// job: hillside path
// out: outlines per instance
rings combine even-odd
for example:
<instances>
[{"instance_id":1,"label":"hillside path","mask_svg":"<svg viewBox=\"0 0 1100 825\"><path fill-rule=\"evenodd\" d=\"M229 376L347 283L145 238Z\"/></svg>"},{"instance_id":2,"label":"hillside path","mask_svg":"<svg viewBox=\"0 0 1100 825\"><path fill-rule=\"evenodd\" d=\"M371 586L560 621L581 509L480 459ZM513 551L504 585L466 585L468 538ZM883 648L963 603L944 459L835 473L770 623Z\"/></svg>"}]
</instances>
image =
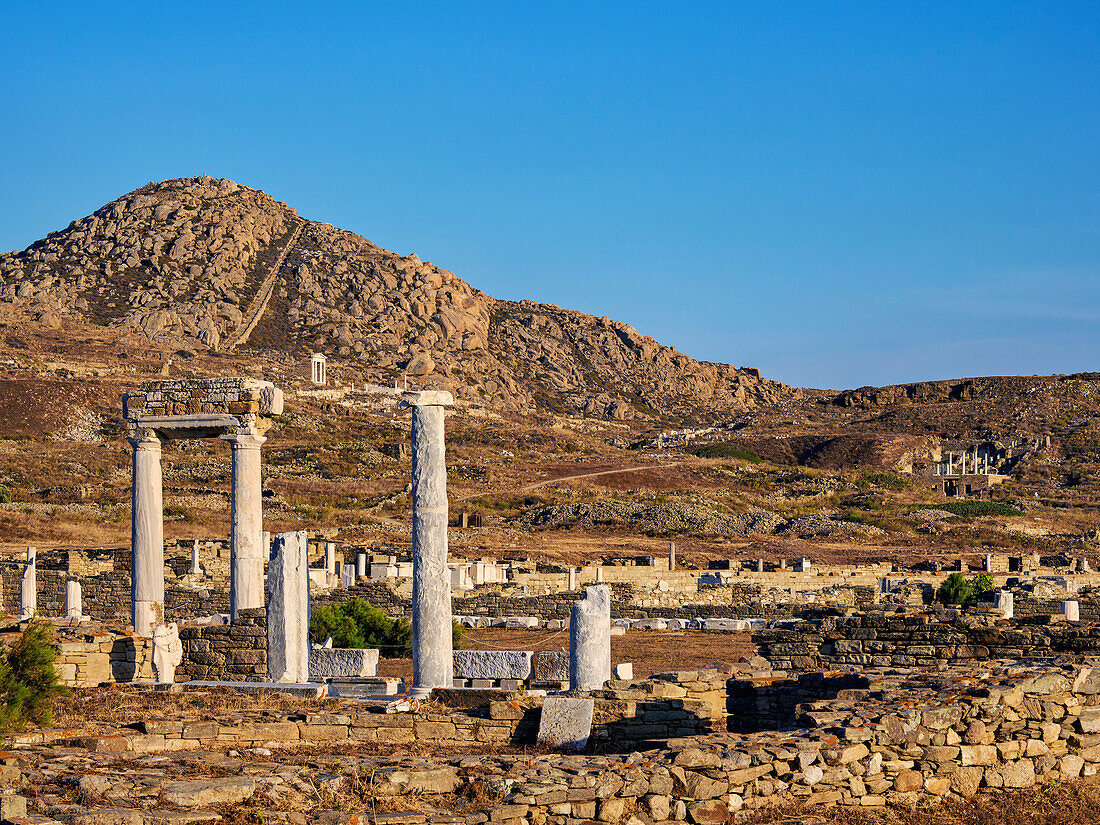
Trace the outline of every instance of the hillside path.
<instances>
[{"instance_id":1,"label":"hillside path","mask_svg":"<svg viewBox=\"0 0 1100 825\"><path fill-rule=\"evenodd\" d=\"M299 220L290 238L268 273L257 294L257 298L247 320L243 325L237 336L227 349L231 350L245 343L263 316L272 295L277 278L288 253L294 247L305 221Z\"/></svg>"}]
</instances>

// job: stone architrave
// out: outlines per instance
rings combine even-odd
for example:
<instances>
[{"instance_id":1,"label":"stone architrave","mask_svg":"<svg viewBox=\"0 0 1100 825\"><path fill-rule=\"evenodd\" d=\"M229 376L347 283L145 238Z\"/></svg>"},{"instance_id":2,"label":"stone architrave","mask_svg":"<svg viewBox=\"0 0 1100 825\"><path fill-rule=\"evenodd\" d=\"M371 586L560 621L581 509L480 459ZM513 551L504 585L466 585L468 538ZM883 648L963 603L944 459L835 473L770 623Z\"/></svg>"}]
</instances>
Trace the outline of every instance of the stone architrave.
<instances>
[{"instance_id":1,"label":"stone architrave","mask_svg":"<svg viewBox=\"0 0 1100 825\"><path fill-rule=\"evenodd\" d=\"M542 708L538 736L538 743L551 747L580 749L584 748L591 733L594 711L594 700L590 698L579 698L560 696L549 696L544 699Z\"/></svg>"},{"instance_id":2,"label":"stone architrave","mask_svg":"<svg viewBox=\"0 0 1100 825\"><path fill-rule=\"evenodd\" d=\"M413 697L424 698L436 687L451 687L453 682L452 611L451 605L450 574L447 563L448 543L448 502L446 484L444 408L453 404L452 393L441 391L405 392L399 406L412 409L412 436L413 572L412 609Z\"/></svg>"},{"instance_id":3,"label":"stone architrave","mask_svg":"<svg viewBox=\"0 0 1100 825\"><path fill-rule=\"evenodd\" d=\"M175 681L175 669L182 661L183 650L176 623L173 622L166 626L158 626L153 633L153 665L155 681L159 683L171 683Z\"/></svg>"},{"instance_id":4,"label":"stone architrave","mask_svg":"<svg viewBox=\"0 0 1100 825\"><path fill-rule=\"evenodd\" d=\"M78 619L83 616L82 609L82 591L80 582L75 580L68 580L66 583L66 617L72 619Z\"/></svg>"},{"instance_id":5,"label":"stone architrave","mask_svg":"<svg viewBox=\"0 0 1100 825\"><path fill-rule=\"evenodd\" d=\"M150 638L155 628L163 624L164 614L164 567L161 447L161 440L154 432L148 431L128 439L133 448L133 484L132 495L131 576L132 624L136 635Z\"/></svg>"},{"instance_id":6,"label":"stone architrave","mask_svg":"<svg viewBox=\"0 0 1100 825\"><path fill-rule=\"evenodd\" d=\"M275 535L268 567L267 644L269 681L280 683L307 683L309 679L309 649L308 634L310 614L307 537L305 532L290 532Z\"/></svg>"},{"instance_id":7,"label":"stone architrave","mask_svg":"<svg viewBox=\"0 0 1100 825\"><path fill-rule=\"evenodd\" d=\"M26 564L22 573L20 591L20 615L23 620L33 617L37 611L36 547L28 547Z\"/></svg>"},{"instance_id":8,"label":"stone architrave","mask_svg":"<svg viewBox=\"0 0 1100 825\"><path fill-rule=\"evenodd\" d=\"M453 670L455 678L466 679L487 679L491 680L514 679L525 681L531 678L534 655L533 651L481 650L458 650L453 653Z\"/></svg>"},{"instance_id":9,"label":"stone architrave","mask_svg":"<svg viewBox=\"0 0 1100 825\"><path fill-rule=\"evenodd\" d=\"M611 631L610 589L605 585L587 586L585 598L574 602L570 627L570 690L599 690L611 677Z\"/></svg>"},{"instance_id":10,"label":"stone architrave","mask_svg":"<svg viewBox=\"0 0 1100 825\"><path fill-rule=\"evenodd\" d=\"M230 536L230 620L235 621L240 610L264 606L263 569L263 554L261 452L260 447L267 440L252 428L241 428L240 432L229 432L219 437L229 443L232 449Z\"/></svg>"},{"instance_id":11,"label":"stone architrave","mask_svg":"<svg viewBox=\"0 0 1100 825\"><path fill-rule=\"evenodd\" d=\"M321 680L333 678L365 678L377 676L378 669L379 653L378 649L311 648L308 655L308 672L311 680Z\"/></svg>"}]
</instances>

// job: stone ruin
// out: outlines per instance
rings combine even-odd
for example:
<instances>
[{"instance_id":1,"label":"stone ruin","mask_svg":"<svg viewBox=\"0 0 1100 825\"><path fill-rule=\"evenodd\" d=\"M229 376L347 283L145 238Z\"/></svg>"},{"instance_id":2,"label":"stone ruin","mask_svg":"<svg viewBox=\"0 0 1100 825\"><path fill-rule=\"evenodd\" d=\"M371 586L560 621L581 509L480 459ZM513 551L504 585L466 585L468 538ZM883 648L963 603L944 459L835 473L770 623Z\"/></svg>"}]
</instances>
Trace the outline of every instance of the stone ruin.
<instances>
[{"instance_id":1,"label":"stone ruin","mask_svg":"<svg viewBox=\"0 0 1100 825\"><path fill-rule=\"evenodd\" d=\"M164 442L213 437L228 442L232 450L231 479L231 510L230 613L234 619L242 609L264 606L263 562L262 495L260 452L272 416L283 413L283 393L272 384L252 377L150 381L123 397L123 413L133 451L132 572L132 623L136 633L151 637L155 628L164 624L164 554L161 455Z\"/></svg>"}]
</instances>

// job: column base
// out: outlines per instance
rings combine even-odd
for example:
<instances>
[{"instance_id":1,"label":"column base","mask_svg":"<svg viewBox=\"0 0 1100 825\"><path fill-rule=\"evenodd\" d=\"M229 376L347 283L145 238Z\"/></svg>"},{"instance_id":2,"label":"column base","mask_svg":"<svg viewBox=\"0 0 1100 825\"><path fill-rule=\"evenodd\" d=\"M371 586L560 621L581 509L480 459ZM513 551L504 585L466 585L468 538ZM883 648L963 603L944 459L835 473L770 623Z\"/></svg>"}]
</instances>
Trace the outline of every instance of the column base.
<instances>
[{"instance_id":1,"label":"column base","mask_svg":"<svg viewBox=\"0 0 1100 825\"><path fill-rule=\"evenodd\" d=\"M409 689L409 697L415 699L421 700L430 698L433 688L429 687L415 687L415 686Z\"/></svg>"}]
</instances>

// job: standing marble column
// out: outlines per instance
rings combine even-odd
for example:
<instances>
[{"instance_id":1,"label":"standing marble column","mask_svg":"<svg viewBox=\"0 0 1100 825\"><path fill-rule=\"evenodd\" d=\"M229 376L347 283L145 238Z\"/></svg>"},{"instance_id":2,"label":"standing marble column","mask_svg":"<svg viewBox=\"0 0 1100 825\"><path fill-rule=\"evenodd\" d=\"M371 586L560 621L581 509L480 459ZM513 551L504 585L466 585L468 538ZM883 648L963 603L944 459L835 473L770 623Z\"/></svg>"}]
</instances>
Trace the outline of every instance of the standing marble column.
<instances>
[{"instance_id":1,"label":"standing marble column","mask_svg":"<svg viewBox=\"0 0 1100 825\"><path fill-rule=\"evenodd\" d=\"M66 617L71 619L74 618L80 619L83 615L82 610L82 593L79 581L69 579L66 583Z\"/></svg>"},{"instance_id":2,"label":"standing marble column","mask_svg":"<svg viewBox=\"0 0 1100 825\"><path fill-rule=\"evenodd\" d=\"M27 548L26 564L21 577L20 597L21 619L33 618L37 610L36 548L32 547Z\"/></svg>"},{"instance_id":3,"label":"standing marble column","mask_svg":"<svg viewBox=\"0 0 1100 825\"><path fill-rule=\"evenodd\" d=\"M444 408L453 404L453 398L448 391L405 392L400 406L412 409L413 584L412 609L413 697L427 697L434 687L450 687L453 682L452 617L450 578L447 562L448 503L446 481L444 425Z\"/></svg>"},{"instance_id":4,"label":"standing marble column","mask_svg":"<svg viewBox=\"0 0 1100 825\"><path fill-rule=\"evenodd\" d=\"M224 434L221 438L229 442L232 448L230 536L230 607L231 621L235 621L239 610L264 606L263 569L262 490L260 446L267 440L254 431Z\"/></svg>"},{"instance_id":5,"label":"standing marble column","mask_svg":"<svg viewBox=\"0 0 1100 825\"><path fill-rule=\"evenodd\" d=\"M359 577L365 577L368 575L367 560L367 554L364 552L358 552L356 555L356 575Z\"/></svg>"},{"instance_id":6,"label":"standing marble column","mask_svg":"<svg viewBox=\"0 0 1100 825\"><path fill-rule=\"evenodd\" d=\"M329 584L334 584L335 577L337 576L337 564L335 543L329 541L325 546L325 564L326 574Z\"/></svg>"},{"instance_id":7,"label":"standing marble column","mask_svg":"<svg viewBox=\"0 0 1100 825\"><path fill-rule=\"evenodd\" d=\"M191 551L191 562L190 575L195 576L200 576L202 573L200 559L200 541L194 538Z\"/></svg>"},{"instance_id":8,"label":"standing marble column","mask_svg":"<svg viewBox=\"0 0 1100 825\"><path fill-rule=\"evenodd\" d=\"M576 568L570 567L567 572L567 590L570 592L576 590L577 584L577 572Z\"/></svg>"},{"instance_id":9,"label":"standing marble column","mask_svg":"<svg viewBox=\"0 0 1100 825\"><path fill-rule=\"evenodd\" d=\"M610 589L605 585L586 587L586 597L573 603L570 626L570 690L599 690L611 676L611 604Z\"/></svg>"},{"instance_id":10,"label":"standing marble column","mask_svg":"<svg viewBox=\"0 0 1100 825\"><path fill-rule=\"evenodd\" d=\"M270 681L280 683L305 683L309 681L308 663L310 610L307 538L305 532L289 532L276 535L272 546L268 567L267 637L268 675Z\"/></svg>"},{"instance_id":11,"label":"standing marble column","mask_svg":"<svg viewBox=\"0 0 1100 825\"><path fill-rule=\"evenodd\" d=\"M131 543L132 619L134 631L138 636L151 638L156 627L164 623L164 566L161 449L161 441L155 433L149 432L128 439L133 448L132 529Z\"/></svg>"}]
</instances>

